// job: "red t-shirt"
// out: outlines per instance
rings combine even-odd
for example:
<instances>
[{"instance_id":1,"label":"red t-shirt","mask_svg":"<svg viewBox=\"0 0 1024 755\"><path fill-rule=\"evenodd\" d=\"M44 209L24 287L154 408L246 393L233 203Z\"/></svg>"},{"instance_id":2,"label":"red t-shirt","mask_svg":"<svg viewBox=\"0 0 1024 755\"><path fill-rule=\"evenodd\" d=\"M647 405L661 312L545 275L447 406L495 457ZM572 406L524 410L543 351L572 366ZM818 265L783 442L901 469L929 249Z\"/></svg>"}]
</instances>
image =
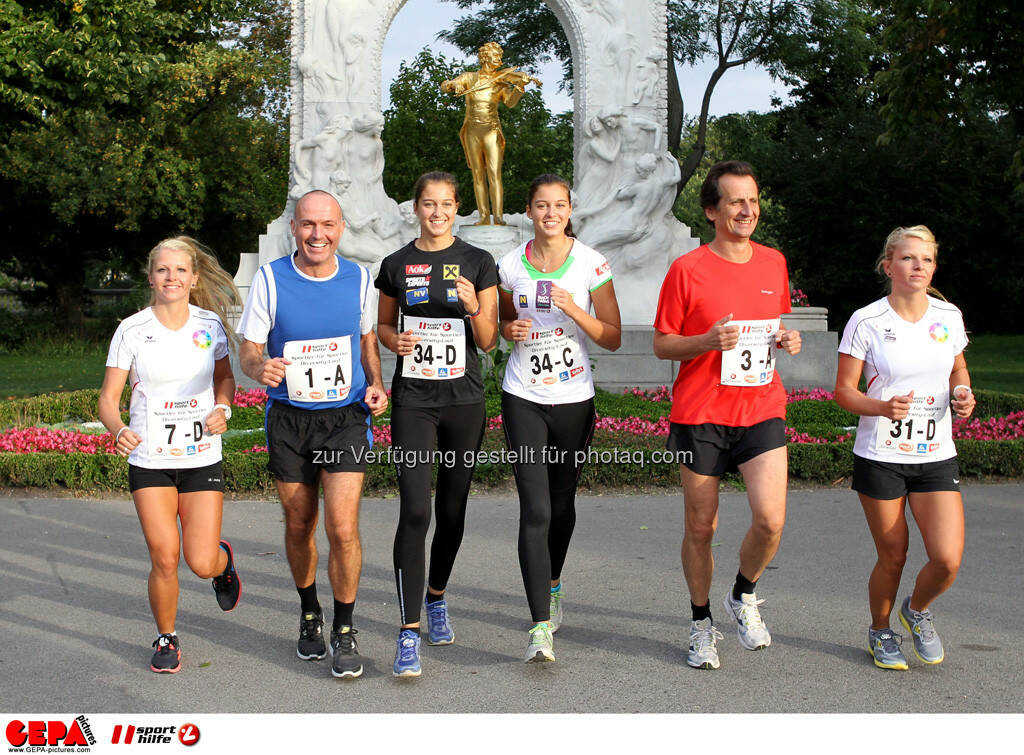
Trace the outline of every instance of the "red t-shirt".
<instances>
[{"instance_id":1,"label":"red t-shirt","mask_svg":"<svg viewBox=\"0 0 1024 755\"><path fill-rule=\"evenodd\" d=\"M692 336L704 334L720 319L731 313L734 320L773 319L791 311L788 273L785 258L777 250L752 242L752 258L743 264L726 261L704 245L676 259L671 266L662 285L654 327L664 334ZM771 418L785 418L786 395L777 371L770 384L757 387L726 386L720 383L722 351L711 351L681 363L673 388L673 400L670 421L681 424L712 423L735 427L748 427Z\"/></svg>"}]
</instances>

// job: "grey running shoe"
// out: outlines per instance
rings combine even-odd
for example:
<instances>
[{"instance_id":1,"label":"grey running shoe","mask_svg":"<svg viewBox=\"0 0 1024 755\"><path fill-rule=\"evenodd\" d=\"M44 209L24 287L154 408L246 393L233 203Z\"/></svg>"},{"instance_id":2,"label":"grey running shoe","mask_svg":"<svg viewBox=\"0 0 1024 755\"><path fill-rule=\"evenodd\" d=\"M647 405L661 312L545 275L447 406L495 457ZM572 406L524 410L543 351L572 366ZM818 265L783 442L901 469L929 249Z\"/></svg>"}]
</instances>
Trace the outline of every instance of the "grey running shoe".
<instances>
[{"instance_id":1,"label":"grey running shoe","mask_svg":"<svg viewBox=\"0 0 1024 755\"><path fill-rule=\"evenodd\" d=\"M731 589L725 596L724 601L725 610L730 617L737 622L737 636L742 646L749 650L756 650L768 647L771 643L771 636L760 615L758 607L765 600L757 600L755 593L743 593L739 601L733 600Z\"/></svg>"},{"instance_id":2,"label":"grey running shoe","mask_svg":"<svg viewBox=\"0 0 1024 755\"><path fill-rule=\"evenodd\" d=\"M869 629L869 641L868 652L872 655L875 665L884 669L907 670L908 664L900 648L902 641L902 637L896 634L889 628L879 630Z\"/></svg>"},{"instance_id":3,"label":"grey running shoe","mask_svg":"<svg viewBox=\"0 0 1024 755\"><path fill-rule=\"evenodd\" d=\"M528 663L537 662L552 662L556 660L553 651L553 640L550 626L542 621L531 629L529 634L530 638L524 661Z\"/></svg>"},{"instance_id":4,"label":"grey running shoe","mask_svg":"<svg viewBox=\"0 0 1024 755\"><path fill-rule=\"evenodd\" d=\"M716 669L720 667L719 657L717 652L716 641L724 636L713 626L711 618L691 622L687 662L689 666L702 669Z\"/></svg>"},{"instance_id":5,"label":"grey running shoe","mask_svg":"<svg viewBox=\"0 0 1024 755\"><path fill-rule=\"evenodd\" d=\"M550 594L550 629L552 633L556 632L562 623L563 618L562 601L565 596L565 592L563 587L560 583L557 590L552 590Z\"/></svg>"},{"instance_id":6,"label":"grey running shoe","mask_svg":"<svg viewBox=\"0 0 1024 755\"><path fill-rule=\"evenodd\" d=\"M332 664L332 676L340 678L357 678L363 673L363 667L358 652L355 636L358 632L351 626L342 626L339 630L332 632L330 646L333 657Z\"/></svg>"},{"instance_id":7,"label":"grey running shoe","mask_svg":"<svg viewBox=\"0 0 1024 755\"><path fill-rule=\"evenodd\" d=\"M933 624L933 616L929 610L915 611L909 607L910 597L908 596L902 603L899 613L900 621L913 637L915 653L923 663L933 665L941 663L944 659L944 650L940 639L935 631Z\"/></svg>"},{"instance_id":8,"label":"grey running shoe","mask_svg":"<svg viewBox=\"0 0 1024 755\"><path fill-rule=\"evenodd\" d=\"M297 643L297 656L304 660L319 660L326 656L327 650L323 635L323 616L321 611L303 613L300 619L300 636Z\"/></svg>"}]
</instances>

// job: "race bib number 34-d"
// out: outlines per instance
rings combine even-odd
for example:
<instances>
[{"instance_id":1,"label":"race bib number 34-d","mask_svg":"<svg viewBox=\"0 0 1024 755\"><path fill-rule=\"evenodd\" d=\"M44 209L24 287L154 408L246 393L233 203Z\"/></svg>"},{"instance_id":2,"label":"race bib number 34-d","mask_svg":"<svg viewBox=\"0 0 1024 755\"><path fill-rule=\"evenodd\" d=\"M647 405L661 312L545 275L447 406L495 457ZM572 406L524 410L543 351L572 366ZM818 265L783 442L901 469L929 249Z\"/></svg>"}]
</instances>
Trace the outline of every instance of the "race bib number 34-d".
<instances>
[{"instance_id":1,"label":"race bib number 34-d","mask_svg":"<svg viewBox=\"0 0 1024 755\"><path fill-rule=\"evenodd\" d=\"M299 402L326 402L341 401L347 397L351 388L352 368L351 336L285 342L282 356L292 362L286 366L286 378L289 400Z\"/></svg>"},{"instance_id":2,"label":"race bib number 34-d","mask_svg":"<svg viewBox=\"0 0 1024 755\"><path fill-rule=\"evenodd\" d=\"M539 390L557 384L566 383L582 378L586 371L579 345L573 337L576 333L575 325L567 322L565 325L541 330L531 330L527 339L517 344L523 351L524 358L521 363L525 385L529 390Z\"/></svg>"},{"instance_id":3,"label":"race bib number 34-d","mask_svg":"<svg viewBox=\"0 0 1024 755\"><path fill-rule=\"evenodd\" d=\"M886 417L878 417L875 440L876 451L893 452L925 460L943 454L945 439L951 438L951 416L947 402L943 396L925 392L918 396L916 391L907 417L902 420L891 420ZM886 401L899 392L889 387L882 390L882 400Z\"/></svg>"},{"instance_id":4,"label":"race bib number 34-d","mask_svg":"<svg viewBox=\"0 0 1024 755\"><path fill-rule=\"evenodd\" d=\"M403 326L421 339L415 343L413 353L403 358L402 377L432 380L448 380L464 376L466 360L465 321L460 318L426 318L405 316Z\"/></svg>"},{"instance_id":5,"label":"race bib number 34-d","mask_svg":"<svg viewBox=\"0 0 1024 755\"><path fill-rule=\"evenodd\" d=\"M150 457L167 459L178 458L203 458L212 449L215 436L207 437L203 421L213 408L214 400L212 394L181 398L150 398L147 403L147 440ZM205 466L204 462L195 466Z\"/></svg>"},{"instance_id":6,"label":"race bib number 34-d","mask_svg":"<svg viewBox=\"0 0 1024 755\"><path fill-rule=\"evenodd\" d=\"M772 382L775 369L775 344L780 326L780 318L766 320L732 320L726 325L739 327L739 340L735 348L722 352L721 372L720 381L722 385L745 387L756 387L766 385Z\"/></svg>"}]
</instances>

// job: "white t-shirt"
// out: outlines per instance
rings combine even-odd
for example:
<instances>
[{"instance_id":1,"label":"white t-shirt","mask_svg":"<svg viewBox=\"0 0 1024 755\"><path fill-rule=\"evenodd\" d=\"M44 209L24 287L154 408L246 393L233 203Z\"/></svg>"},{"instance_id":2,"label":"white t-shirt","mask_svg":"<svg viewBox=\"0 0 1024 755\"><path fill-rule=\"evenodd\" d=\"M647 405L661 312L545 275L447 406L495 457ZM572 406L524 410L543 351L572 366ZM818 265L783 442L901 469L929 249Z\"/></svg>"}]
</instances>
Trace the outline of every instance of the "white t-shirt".
<instances>
[{"instance_id":1,"label":"white t-shirt","mask_svg":"<svg viewBox=\"0 0 1024 755\"><path fill-rule=\"evenodd\" d=\"M139 467L155 469L203 467L221 460L221 438L194 427L195 422L201 422L212 409L214 402L213 376L215 362L229 355L227 337L219 316L189 304L189 319L182 328L172 331L161 324L150 307L120 322L111 342L105 366L129 370L129 383L132 389L129 428L143 439L128 458L128 462Z\"/></svg>"},{"instance_id":2,"label":"white t-shirt","mask_svg":"<svg viewBox=\"0 0 1024 755\"><path fill-rule=\"evenodd\" d=\"M868 459L892 463L918 463L940 461L955 457L956 453L952 438L949 381L955 357L963 351L968 342L961 312L956 306L928 296L928 310L919 321L912 323L901 318L883 298L855 312L846 326L838 351L864 361L864 377L867 384L866 394L871 398L886 400L893 395L905 395L914 390L914 409L909 417L917 426L908 429L906 420L898 424L876 416L861 416L853 453ZM885 423L885 430L879 438L879 422Z\"/></svg>"},{"instance_id":3,"label":"white t-shirt","mask_svg":"<svg viewBox=\"0 0 1024 755\"><path fill-rule=\"evenodd\" d=\"M557 271L542 273L527 261L525 244L503 256L498 265L501 290L511 294L518 319L532 319L532 328L526 341L516 343L509 357L504 377L503 390L523 399L545 404L562 404L584 401L593 397L594 393L586 336L581 328L550 301L551 285L555 284L571 293L576 304L587 313L591 311L591 292L613 280L610 268L604 256L576 239L565 262Z\"/></svg>"}]
</instances>

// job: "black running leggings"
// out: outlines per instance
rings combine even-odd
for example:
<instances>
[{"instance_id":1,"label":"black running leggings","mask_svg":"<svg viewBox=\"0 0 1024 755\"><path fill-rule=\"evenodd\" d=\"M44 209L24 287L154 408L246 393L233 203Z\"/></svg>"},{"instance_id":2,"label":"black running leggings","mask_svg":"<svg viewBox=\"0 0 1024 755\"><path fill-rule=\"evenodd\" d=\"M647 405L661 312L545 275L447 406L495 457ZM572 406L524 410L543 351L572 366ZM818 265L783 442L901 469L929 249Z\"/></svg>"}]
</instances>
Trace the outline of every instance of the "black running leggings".
<instances>
[{"instance_id":1,"label":"black running leggings","mask_svg":"<svg viewBox=\"0 0 1024 755\"><path fill-rule=\"evenodd\" d=\"M556 405L533 403L503 391L502 400L503 424L510 453L520 456L513 466L520 503L520 522L518 548L520 565L533 622L549 621L550 582L560 578L576 519L574 503L577 483L583 464L577 465L576 454L589 448L595 424L594 400Z\"/></svg>"},{"instance_id":2,"label":"black running leggings","mask_svg":"<svg viewBox=\"0 0 1024 755\"><path fill-rule=\"evenodd\" d=\"M463 536L466 506L476 455L482 442L486 415L485 403L429 408L395 406L392 411L392 446L407 456L416 455L415 462L396 465L400 495L400 516L395 538L393 555L402 625L414 624L420 621L420 607L423 600L425 568L425 541L431 518L432 463L428 460L433 451L448 457L439 463L434 505L436 522L431 548L429 586L437 591L445 590Z\"/></svg>"}]
</instances>

